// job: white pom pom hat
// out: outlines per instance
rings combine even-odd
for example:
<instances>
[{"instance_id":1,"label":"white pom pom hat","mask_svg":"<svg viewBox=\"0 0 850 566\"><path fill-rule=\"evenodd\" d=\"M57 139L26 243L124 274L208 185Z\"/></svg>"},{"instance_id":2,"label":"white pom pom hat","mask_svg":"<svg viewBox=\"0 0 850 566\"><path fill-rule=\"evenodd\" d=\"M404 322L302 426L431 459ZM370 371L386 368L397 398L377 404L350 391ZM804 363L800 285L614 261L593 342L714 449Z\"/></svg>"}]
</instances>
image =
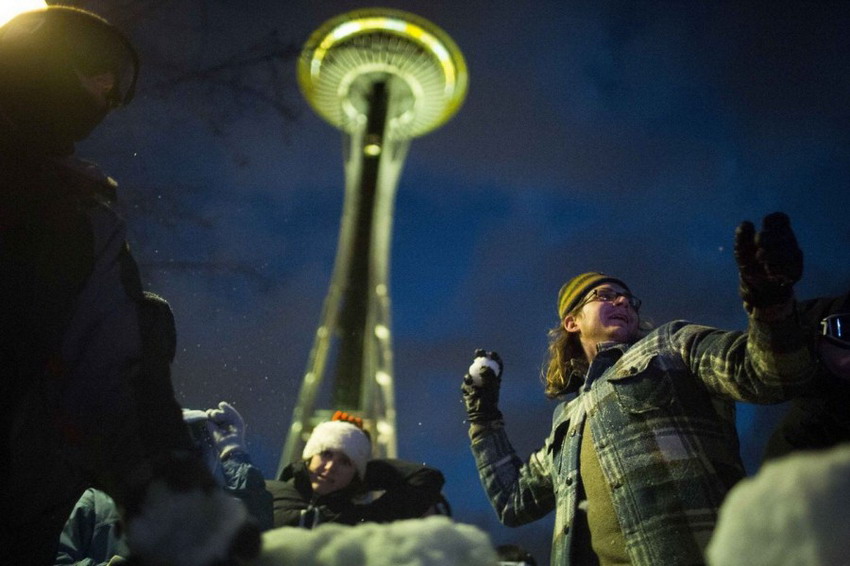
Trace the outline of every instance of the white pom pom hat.
<instances>
[{"instance_id":1,"label":"white pom pom hat","mask_svg":"<svg viewBox=\"0 0 850 566\"><path fill-rule=\"evenodd\" d=\"M322 423L315 427L303 450L302 457L305 461L325 450L334 450L342 452L353 462L361 479L365 478L366 466L371 457L371 442L363 430L351 423L343 421L331 421Z\"/></svg>"}]
</instances>

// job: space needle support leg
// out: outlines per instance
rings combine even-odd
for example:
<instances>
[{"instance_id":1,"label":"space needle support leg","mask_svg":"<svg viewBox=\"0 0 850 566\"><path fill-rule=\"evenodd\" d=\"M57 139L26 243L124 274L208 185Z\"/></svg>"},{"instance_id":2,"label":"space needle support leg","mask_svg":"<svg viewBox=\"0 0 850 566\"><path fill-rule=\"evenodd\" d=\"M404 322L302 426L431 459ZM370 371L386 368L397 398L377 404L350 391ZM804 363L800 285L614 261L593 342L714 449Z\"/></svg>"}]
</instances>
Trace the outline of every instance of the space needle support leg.
<instances>
[{"instance_id":1,"label":"space needle support leg","mask_svg":"<svg viewBox=\"0 0 850 566\"><path fill-rule=\"evenodd\" d=\"M361 151L362 166L358 191L359 198L356 211L353 250L360 251L352 257L339 325L340 337L340 348L335 385L333 389L333 404L336 408L358 411L366 409L361 393L365 384L361 381L374 379L375 368L368 354L373 347L368 342L375 339L370 324L375 318L373 297L377 283L375 269L372 259L374 255L375 208L378 189L381 157L379 152L369 151L365 148L383 148L388 99L386 82L375 82L369 94L369 109L365 134L359 147L353 147L352 151Z\"/></svg>"}]
</instances>

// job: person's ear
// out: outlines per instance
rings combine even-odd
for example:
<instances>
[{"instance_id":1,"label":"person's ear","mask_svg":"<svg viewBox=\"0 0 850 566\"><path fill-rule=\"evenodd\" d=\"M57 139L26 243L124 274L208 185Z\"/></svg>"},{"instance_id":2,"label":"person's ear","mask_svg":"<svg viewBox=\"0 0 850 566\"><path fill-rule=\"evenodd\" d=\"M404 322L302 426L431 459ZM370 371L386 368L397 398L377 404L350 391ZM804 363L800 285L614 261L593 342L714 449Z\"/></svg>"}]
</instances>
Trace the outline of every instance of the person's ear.
<instances>
[{"instance_id":1,"label":"person's ear","mask_svg":"<svg viewBox=\"0 0 850 566\"><path fill-rule=\"evenodd\" d=\"M579 332L579 327L576 322L576 316L569 314L563 318L562 324L566 332L572 333Z\"/></svg>"}]
</instances>

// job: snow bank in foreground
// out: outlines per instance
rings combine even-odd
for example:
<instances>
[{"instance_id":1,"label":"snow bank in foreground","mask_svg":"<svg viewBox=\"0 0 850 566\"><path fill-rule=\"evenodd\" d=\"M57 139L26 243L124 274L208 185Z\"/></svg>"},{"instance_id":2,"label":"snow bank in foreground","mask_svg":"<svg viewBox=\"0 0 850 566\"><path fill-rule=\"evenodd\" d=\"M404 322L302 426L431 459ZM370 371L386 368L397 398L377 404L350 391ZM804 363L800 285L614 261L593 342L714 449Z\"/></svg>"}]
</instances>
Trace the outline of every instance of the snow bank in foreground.
<instances>
[{"instance_id":1,"label":"snow bank in foreground","mask_svg":"<svg viewBox=\"0 0 850 566\"><path fill-rule=\"evenodd\" d=\"M850 444L845 444L831 450L799 453L768 463L752 478L743 480L731 490L720 510L719 521L707 551L710 564L718 566L812 566L850 564Z\"/></svg>"},{"instance_id":2,"label":"snow bank in foreground","mask_svg":"<svg viewBox=\"0 0 850 566\"><path fill-rule=\"evenodd\" d=\"M354 527L330 523L321 525L312 530L288 527L279 528L263 533L263 555L250 564L254 566L430 566L496 566L498 559L488 535L477 527L453 522L445 516L433 516L427 518L402 521L387 524L365 523Z\"/></svg>"}]
</instances>

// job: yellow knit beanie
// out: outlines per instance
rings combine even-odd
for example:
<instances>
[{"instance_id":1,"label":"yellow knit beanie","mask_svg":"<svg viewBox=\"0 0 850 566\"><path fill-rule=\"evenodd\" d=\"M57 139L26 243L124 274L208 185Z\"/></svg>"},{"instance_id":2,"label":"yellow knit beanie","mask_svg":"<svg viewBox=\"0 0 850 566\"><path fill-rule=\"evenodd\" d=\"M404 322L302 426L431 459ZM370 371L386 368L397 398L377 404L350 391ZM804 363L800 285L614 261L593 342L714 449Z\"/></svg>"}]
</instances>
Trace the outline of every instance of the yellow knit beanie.
<instances>
[{"instance_id":1,"label":"yellow knit beanie","mask_svg":"<svg viewBox=\"0 0 850 566\"><path fill-rule=\"evenodd\" d=\"M629 291L628 286L620 279L598 272L587 272L573 278L564 284L561 288L558 295L558 309L559 317L562 319L574 309L577 307L583 297L592 289L600 285L607 283L614 283Z\"/></svg>"}]
</instances>

